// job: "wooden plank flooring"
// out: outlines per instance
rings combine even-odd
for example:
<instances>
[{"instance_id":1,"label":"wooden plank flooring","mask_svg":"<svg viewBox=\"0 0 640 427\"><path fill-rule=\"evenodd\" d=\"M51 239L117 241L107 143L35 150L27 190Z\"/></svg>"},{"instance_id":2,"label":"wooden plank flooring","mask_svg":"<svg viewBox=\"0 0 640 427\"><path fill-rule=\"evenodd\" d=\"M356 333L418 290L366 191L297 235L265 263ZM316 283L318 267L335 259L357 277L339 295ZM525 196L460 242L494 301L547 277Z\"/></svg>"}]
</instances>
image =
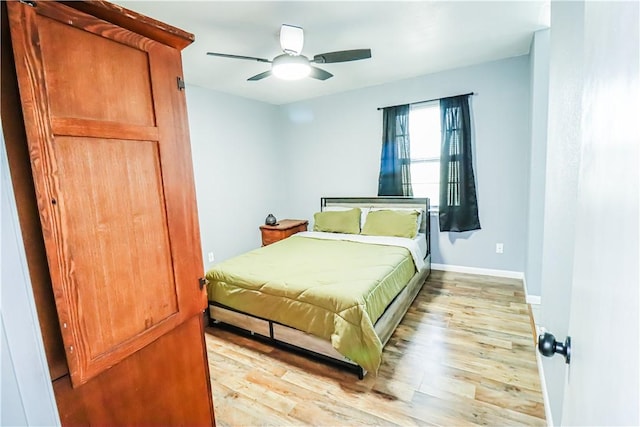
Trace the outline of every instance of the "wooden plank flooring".
<instances>
[{"instance_id":1,"label":"wooden plank flooring","mask_svg":"<svg viewBox=\"0 0 640 427\"><path fill-rule=\"evenodd\" d=\"M536 360L531 318L520 280L433 271L384 350L383 363L377 377L369 373L360 381L354 373L218 328L207 328L206 337L217 426L308 425L347 426L357 425L442 426L485 425L546 425Z\"/></svg>"}]
</instances>

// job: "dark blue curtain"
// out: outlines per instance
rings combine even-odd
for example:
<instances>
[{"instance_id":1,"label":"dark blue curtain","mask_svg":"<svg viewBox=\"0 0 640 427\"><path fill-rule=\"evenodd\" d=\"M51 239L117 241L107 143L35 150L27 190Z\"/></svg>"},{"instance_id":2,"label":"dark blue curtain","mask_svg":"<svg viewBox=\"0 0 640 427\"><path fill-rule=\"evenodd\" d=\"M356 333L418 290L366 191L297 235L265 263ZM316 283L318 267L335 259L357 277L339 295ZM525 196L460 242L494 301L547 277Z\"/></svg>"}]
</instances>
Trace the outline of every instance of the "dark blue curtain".
<instances>
[{"instance_id":1,"label":"dark blue curtain","mask_svg":"<svg viewBox=\"0 0 640 427\"><path fill-rule=\"evenodd\" d=\"M383 109L383 132L380 170L378 196L413 196L410 175L410 153L409 130L409 105L403 105L401 106L388 107Z\"/></svg>"},{"instance_id":2,"label":"dark blue curtain","mask_svg":"<svg viewBox=\"0 0 640 427\"><path fill-rule=\"evenodd\" d=\"M472 163L472 140L469 105L469 94L447 98L440 99L442 139L440 181L439 220L440 231L446 231L459 232L480 229L474 173Z\"/></svg>"}]
</instances>

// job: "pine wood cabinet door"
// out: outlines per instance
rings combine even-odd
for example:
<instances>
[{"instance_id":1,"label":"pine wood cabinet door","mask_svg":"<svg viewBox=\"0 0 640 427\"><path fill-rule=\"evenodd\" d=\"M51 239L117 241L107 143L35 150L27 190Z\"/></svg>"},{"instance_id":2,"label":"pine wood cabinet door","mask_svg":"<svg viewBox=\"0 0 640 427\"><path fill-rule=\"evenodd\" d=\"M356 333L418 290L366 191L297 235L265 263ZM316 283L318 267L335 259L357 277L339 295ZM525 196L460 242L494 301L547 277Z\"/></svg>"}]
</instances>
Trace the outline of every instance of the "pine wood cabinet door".
<instances>
[{"instance_id":1,"label":"pine wood cabinet door","mask_svg":"<svg viewBox=\"0 0 640 427\"><path fill-rule=\"evenodd\" d=\"M198 284L203 271L184 94L175 82L182 75L180 51L58 3L41 1L32 6L16 2L7 2L18 80L39 211L54 294L72 385L77 387L156 340L202 311L206 305L206 293Z\"/></svg>"}]
</instances>

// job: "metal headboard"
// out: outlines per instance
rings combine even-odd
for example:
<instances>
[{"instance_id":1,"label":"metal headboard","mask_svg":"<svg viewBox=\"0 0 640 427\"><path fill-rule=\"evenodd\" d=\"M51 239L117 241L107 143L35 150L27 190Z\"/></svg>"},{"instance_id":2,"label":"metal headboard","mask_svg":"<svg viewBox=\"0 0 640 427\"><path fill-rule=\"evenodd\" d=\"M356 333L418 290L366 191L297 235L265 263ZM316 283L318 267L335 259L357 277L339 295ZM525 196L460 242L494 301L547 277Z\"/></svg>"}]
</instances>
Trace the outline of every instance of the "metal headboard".
<instances>
[{"instance_id":1,"label":"metal headboard","mask_svg":"<svg viewBox=\"0 0 640 427\"><path fill-rule=\"evenodd\" d=\"M425 234L426 238L428 255L430 252L430 225L429 212L430 202L428 198L420 198L396 196L385 196L383 197L322 197L320 209L324 211L326 207L369 208L414 208L423 210L422 221L419 228L419 232Z\"/></svg>"}]
</instances>

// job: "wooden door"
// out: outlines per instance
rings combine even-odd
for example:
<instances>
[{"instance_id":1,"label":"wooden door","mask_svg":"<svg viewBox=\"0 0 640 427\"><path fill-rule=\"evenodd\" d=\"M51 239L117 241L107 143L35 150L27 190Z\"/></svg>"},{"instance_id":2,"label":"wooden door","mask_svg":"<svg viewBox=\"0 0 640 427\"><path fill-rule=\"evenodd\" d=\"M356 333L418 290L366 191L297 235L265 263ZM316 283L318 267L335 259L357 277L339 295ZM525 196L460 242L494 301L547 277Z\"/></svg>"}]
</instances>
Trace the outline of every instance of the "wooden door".
<instances>
[{"instance_id":1,"label":"wooden door","mask_svg":"<svg viewBox=\"0 0 640 427\"><path fill-rule=\"evenodd\" d=\"M182 74L179 50L59 3L42 1L29 3L7 2L21 100L40 218L57 311L72 384L77 387L139 351L202 312L206 305L206 295L199 285L202 267L184 94L176 83Z\"/></svg>"}]
</instances>

